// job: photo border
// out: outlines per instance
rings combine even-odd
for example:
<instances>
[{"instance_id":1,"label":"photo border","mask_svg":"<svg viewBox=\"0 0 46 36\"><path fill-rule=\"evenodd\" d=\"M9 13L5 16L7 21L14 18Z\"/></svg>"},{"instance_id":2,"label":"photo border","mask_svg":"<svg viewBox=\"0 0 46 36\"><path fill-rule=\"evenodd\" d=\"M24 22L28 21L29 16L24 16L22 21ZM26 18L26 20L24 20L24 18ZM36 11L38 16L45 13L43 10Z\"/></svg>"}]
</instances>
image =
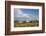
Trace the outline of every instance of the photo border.
<instances>
[{"instance_id":1,"label":"photo border","mask_svg":"<svg viewBox=\"0 0 46 36\"><path fill-rule=\"evenodd\" d=\"M22 31L33 30L42 30L42 7L40 6L28 6L16 5L11 5L11 32L14 31ZM39 9L39 26L37 27L24 27L26 28L22 27L14 27L14 8L21 8L32 9ZM28 29L27 30L27 28L28 28Z\"/></svg>"},{"instance_id":2,"label":"photo border","mask_svg":"<svg viewBox=\"0 0 46 36\"><path fill-rule=\"evenodd\" d=\"M40 33L44 33L45 31L45 4L44 3L40 3L39 1L39 3L33 2L26 2L14 1L5 1L5 35L12 35L25 34L31 34ZM10 30L11 24L10 26L11 22L10 24L11 20L10 22L11 18L11 10L10 12L11 8L10 10L11 6L12 5L22 5L26 6L24 5L29 6L42 6L42 30L36 30L30 31L32 30L26 31L17 31L11 32Z\"/></svg>"}]
</instances>

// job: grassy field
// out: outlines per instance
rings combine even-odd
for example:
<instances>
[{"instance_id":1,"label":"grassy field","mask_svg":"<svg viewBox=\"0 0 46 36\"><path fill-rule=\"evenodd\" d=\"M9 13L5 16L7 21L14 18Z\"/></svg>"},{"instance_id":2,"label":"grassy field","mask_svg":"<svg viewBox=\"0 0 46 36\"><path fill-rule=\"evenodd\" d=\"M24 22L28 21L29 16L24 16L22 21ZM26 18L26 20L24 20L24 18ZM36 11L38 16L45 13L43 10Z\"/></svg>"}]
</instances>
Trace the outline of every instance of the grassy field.
<instances>
[{"instance_id":1,"label":"grassy field","mask_svg":"<svg viewBox=\"0 0 46 36\"><path fill-rule=\"evenodd\" d=\"M39 24L37 20L37 22L33 22L32 24L32 21L28 22L24 22L20 23L16 21L14 21L14 27L32 27L40 25Z\"/></svg>"}]
</instances>

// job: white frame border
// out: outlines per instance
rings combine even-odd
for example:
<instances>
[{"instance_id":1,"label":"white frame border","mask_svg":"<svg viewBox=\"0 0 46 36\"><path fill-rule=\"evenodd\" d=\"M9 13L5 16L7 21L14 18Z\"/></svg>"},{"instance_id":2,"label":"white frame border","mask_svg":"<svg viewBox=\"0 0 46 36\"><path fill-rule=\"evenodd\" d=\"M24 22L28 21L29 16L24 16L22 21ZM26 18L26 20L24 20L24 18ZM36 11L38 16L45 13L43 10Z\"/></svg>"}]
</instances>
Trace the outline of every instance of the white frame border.
<instances>
[{"instance_id":1,"label":"white frame border","mask_svg":"<svg viewBox=\"0 0 46 36\"><path fill-rule=\"evenodd\" d=\"M42 7L40 6L28 6L16 5L11 5L11 31L22 31L33 30L42 30ZM14 27L14 8L26 8L31 9L29 8L35 9L39 9L39 27Z\"/></svg>"}]
</instances>

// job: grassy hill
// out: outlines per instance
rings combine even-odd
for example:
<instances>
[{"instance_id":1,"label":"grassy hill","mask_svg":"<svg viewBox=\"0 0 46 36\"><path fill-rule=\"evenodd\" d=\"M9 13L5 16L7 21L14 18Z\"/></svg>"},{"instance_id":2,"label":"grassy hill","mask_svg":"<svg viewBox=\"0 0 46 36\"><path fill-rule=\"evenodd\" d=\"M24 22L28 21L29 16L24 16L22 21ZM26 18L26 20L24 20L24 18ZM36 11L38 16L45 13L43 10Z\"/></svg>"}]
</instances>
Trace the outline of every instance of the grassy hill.
<instances>
[{"instance_id":1,"label":"grassy hill","mask_svg":"<svg viewBox=\"0 0 46 36\"><path fill-rule=\"evenodd\" d=\"M29 22L24 21L20 23L18 22L20 21L14 21L14 27L32 27L39 26L39 21L35 20L37 21L33 20Z\"/></svg>"}]
</instances>

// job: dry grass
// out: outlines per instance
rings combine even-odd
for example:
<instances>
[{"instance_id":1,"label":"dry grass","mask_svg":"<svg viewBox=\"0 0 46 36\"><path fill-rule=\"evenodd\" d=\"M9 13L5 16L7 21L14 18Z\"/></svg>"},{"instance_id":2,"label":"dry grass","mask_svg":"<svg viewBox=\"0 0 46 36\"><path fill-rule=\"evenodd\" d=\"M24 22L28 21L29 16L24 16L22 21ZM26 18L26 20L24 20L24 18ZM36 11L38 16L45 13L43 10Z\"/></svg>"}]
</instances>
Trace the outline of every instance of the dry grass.
<instances>
[{"instance_id":1,"label":"dry grass","mask_svg":"<svg viewBox=\"0 0 46 36\"><path fill-rule=\"evenodd\" d=\"M35 23L28 22L24 22L26 23L22 22L24 23L14 22L14 27L32 27L37 26L39 25L34 22Z\"/></svg>"}]
</instances>

